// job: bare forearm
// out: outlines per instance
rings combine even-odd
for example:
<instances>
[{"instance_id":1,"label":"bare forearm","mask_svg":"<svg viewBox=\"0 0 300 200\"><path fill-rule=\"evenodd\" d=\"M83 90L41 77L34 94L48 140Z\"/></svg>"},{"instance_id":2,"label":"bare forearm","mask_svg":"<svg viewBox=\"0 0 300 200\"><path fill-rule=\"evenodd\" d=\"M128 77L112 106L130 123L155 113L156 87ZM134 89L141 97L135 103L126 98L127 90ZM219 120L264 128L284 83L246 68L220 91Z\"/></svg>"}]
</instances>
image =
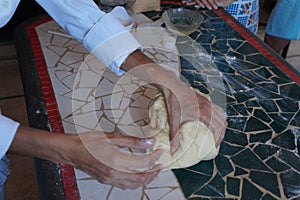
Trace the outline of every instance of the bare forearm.
<instances>
[{"instance_id":1,"label":"bare forearm","mask_svg":"<svg viewBox=\"0 0 300 200\"><path fill-rule=\"evenodd\" d=\"M64 150L68 148L68 143L64 142L66 137L73 137L62 134L51 133L46 131L31 128L23 126L20 126L18 129L9 151L9 152L21 155L36 157L49 160L56 162L61 162L66 163L67 161L62 153L66 153L69 152Z\"/></svg>"}]
</instances>

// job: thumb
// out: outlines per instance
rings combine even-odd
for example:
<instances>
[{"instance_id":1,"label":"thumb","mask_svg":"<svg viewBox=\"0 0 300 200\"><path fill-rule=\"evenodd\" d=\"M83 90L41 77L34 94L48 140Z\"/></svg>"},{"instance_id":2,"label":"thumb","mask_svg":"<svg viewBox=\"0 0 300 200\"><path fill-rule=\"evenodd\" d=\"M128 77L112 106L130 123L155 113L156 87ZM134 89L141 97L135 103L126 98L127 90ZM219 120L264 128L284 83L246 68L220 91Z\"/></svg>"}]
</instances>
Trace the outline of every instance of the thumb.
<instances>
[{"instance_id":1,"label":"thumb","mask_svg":"<svg viewBox=\"0 0 300 200\"><path fill-rule=\"evenodd\" d=\"M179 130L180 126L179 121L176 122L178 122L177 124L174 120L173 122L169 122L170 126L170 135L169 133L170 145L171 145L170 148L171 148L170 150L172 154L176 152L180 145L179 138Z\"/></svg>"}]
</instances>

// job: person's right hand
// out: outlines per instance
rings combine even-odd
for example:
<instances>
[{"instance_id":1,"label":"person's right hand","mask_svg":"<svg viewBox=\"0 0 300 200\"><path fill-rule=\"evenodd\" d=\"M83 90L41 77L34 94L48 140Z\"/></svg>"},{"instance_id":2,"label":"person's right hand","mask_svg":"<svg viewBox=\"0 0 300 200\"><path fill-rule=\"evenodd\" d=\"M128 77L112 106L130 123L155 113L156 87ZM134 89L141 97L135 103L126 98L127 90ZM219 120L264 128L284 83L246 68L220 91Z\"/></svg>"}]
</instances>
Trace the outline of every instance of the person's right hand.
<instances>
[{"instance_id":1,"label":"person's right hand","mask_svg":"<svg viewBox=\"0 0 300 200\"><path fill-rule=\"evenodd\" d=\"M228 6L230 4L236 0L185 0L187 1L183 1L189 6L198 5L203 8L212 9L217 9L219 7L224 7L224 8Z\"/></svg>"},{"instance_id":2,"label":"person's right hand","mask_svg":"<svg viewBox=\"0 0 300 200\"><path fill-rule=\"evenodd\" d=\"M138 154L130 153L121 149L120 147L126 147L144 150L153 146L156 140L152 139L144 139L128 136L124 136L118 133L110 133L106 134L99 132L95 133L89 133L79 134L79 136L72 136L76 143L70 143L70 141L65 141L73 147L71 148L65 148L65 159L68 160L71 165L84 171L104 184L109 184L124 189L134 189L149 183L158 175L161 166L152 166L160 156L163 150L158 150L150 154Z\"/></svg>"},{"instance_id":3,"label":"person's right hand","mask_svg":"<svg viewBox=\"0 0 300 200\"><path fill-rule=\"evenodd\" d=\"M166 104L168 112L168 119L170 127L171 152L175 152L179 147L179 139L178 134L181 127L184 123L191 121L199 121L204 123L211 131L215 139L215 145L217 149L223 139L225 134L226 128L228 124L226 120L226 114L223 109L219 106L215 104L207 98L203 96L200 92L196 92L190 88L186 86L178 84L179 87L172 88L172 90L168 89L163 89L165 97ZM175 86L177 84L172 84Z\"/></svg>"}]
</instances>

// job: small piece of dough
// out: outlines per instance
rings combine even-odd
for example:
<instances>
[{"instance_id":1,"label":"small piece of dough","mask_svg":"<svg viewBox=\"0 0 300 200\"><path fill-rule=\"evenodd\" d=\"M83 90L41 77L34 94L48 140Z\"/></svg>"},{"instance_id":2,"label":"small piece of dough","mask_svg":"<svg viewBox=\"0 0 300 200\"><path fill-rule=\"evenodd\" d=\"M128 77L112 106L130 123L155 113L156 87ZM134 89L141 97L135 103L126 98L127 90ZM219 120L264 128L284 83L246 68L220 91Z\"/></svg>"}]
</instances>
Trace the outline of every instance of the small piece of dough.
<instances>
[{"instance_id":1,"label":"small piece of dough","mask_svg":"<svg viewBox=\"0 0 300 200\"><path fill-rule=\"evenodd\" d=\"M185 168L196 164L202 160L208 160L212 159L217 156L219 149L215 147L215 142L213 134L202 122L198 121L188 122L183 125L180 130L179 135L180 147L174 154L170 154L169 129L167 114L167 110L165 105L164 96L161 94L156 97L151 106L149 111L150 123L150 130L146 131L147 134L146 137L154 136L156 140L156 143L154 147L148 150L149 153L157 149L164 149L165 151L160 158L155 164L163 164L163 170L181 168Z\"/></svg>"}]
</instances>

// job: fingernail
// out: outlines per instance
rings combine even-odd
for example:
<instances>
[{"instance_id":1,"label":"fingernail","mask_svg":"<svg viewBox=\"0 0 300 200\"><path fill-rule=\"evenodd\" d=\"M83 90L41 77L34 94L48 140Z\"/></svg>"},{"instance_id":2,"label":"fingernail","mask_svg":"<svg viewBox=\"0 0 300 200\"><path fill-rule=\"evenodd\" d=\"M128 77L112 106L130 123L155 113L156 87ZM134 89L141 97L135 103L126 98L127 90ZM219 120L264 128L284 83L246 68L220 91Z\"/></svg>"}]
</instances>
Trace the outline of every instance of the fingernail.
<instances>
[{"instance_id":1,"label":"fingernail","mask_svg":"<svg viewBox=\"0 0 300 200\"><path fill-rule=\"evenodd\" d=\"M155 140L154 138L146 138L148 139L144 139L139 142L143 145L150 145L154 144Z\"/></svg>"},{"instance_id":2,"label":"fingernail","mask_svg":"<svg viewBox=\"0 0 300 200\"><path fill-rule=\"evenodd\" d=\"M210 10L212 10L212 7L210 6L206 7Z\"/></svg>"}]
</instances>

